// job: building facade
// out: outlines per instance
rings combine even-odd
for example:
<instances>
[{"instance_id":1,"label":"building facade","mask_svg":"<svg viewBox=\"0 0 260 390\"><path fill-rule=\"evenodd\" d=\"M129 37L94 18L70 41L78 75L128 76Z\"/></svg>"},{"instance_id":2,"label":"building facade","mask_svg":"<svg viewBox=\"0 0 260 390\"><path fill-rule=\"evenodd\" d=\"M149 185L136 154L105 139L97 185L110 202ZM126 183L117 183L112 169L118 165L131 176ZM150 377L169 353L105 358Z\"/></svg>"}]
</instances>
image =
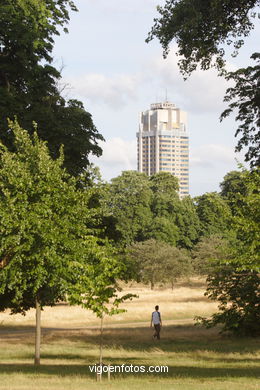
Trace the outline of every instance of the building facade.
<instances>
[{"instance_id":1,"label":"building facade","mask_svg":"<svg viewBox=\"0 0 260 390\"><path fill-rule=\"evenodd\" d=\"M179 194L181 198L189 194L189 139L187 131L187 117L186 112L182 111L170 102L166 101L167 102L151 104L150 109L140 113L139 128L137 136L138 171L146 173L149 176L161 171L169 172L179 179Z\"/></svg>"}]
</instances>

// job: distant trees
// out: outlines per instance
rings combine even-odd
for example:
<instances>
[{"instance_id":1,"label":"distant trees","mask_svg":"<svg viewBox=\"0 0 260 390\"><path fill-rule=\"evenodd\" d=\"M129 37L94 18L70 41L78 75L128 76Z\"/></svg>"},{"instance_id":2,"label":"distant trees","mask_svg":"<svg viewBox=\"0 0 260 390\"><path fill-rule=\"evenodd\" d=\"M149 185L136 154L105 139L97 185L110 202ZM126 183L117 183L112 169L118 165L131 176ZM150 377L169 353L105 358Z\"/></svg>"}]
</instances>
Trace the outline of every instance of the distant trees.
<instances>
[{"instance_id":1,"label":"distant trees","mask_svg":"<svg viewBox=\"0 0 260 390\"><path fill-rule=\"evenodd\" d=\"M193 200L188 197L181 201L177 193L178 185L177 179L171 174L164 172L160 172L150 177L146 176L145 174L133 171L125 171L119 176L113 179L108 186L107 206L111 213L111 221L114 228L119 234L114 239L124 245L128 245L136 241L143 241L149 239L154 239L182 247L191 248L198 238L200 229L200 223Z\"/></svg>"},{"instance_id":2,"label":"distant trees","mask_svg":"<svg viewBox=\"0 0 260 390\"><path fill-rule=\"evenodd\" d=\"M201 229L200 233L203 237L205 235L209 236L213 234L229 232L230 228L231 214L230 209L228 205L224 199L216 192L211 193L207 193L200 196L195 199L196 203L196 209L200 222Z\"/></svg>"},{"instance_id":3,"label":"distant trees","mask_svg":"<svg viewBox=\"0 0 260 390\"><path fill-rule=\"evenodd\" d=\"M121 235L115 239L117 246L125 248L122 253L128 272L132 270L137 280L149 283L152 289L156 284L173 286L176 279L194 274L207 277L207 288L206 295L219 302L219 313L214 314L212 319L201 319L208 326L223 322L223 329L246 333L255 332L252 325L259 315L259 296L255 288L258 278L260 260L259 235L260 205L259 192L260 185L258 168L251 171L242 169L227 174L221 184L221 192L206 193L193 199L186 197L180 200L176 191L178 189L176 179L170 175L161 172L150 177L136 172L125 172L108 185L108 203L115 228ZM252 305L251 310L247 309L248 305ZM248 289L244 293L243 288Z\"/></svg>"},{"instance_id":4,"label":"distant trees","mask_svg":"<svg viewBox=\"0 0 260 390\"><path fill-rule=\"evenodd\" d=\"M222 191L231 207L232 213L232 217L230 223L230 228L231 232L225 244L218 248L213 249L208 257L208 262L212 257L212 262L208 271L206 295L211 299L219 302L219 312L215 313L210 319L200 318L201 322L208 327L214 326L221 323L224 331L230 331L234 333L245 335L259 335L259 329L258 325L260 318L260 298L259 289L260 249L259 245L260 227L259 221L260 221L259 209L260 201L260 180L259 169L255 169L250 172L245 169L238 173L232 172L226 176L222 185ZM199 259L203 258L203 247L199 242L194 252Z\"/></svg>"},{"instance_id":5,"label":"distant trees","mask_svg":"<svg viewBox=\"0 0 260 390\"><path fill-rule=\"evenodd\" d=\"M224 261L231 257L230 252L229 242L225 239L222 238L221 234L215 234L208 236L203 236L199 241L194 247L192 251L192 263L195 274L206 276L208 275L215 269L217 262Z\"/></svg>"},{"instance_id":6,"label":"distant trees","mask_svg":"<svg viewBox=\"0 0 260 390\"><path fill-rule=\"evenodd\" d=\"M107 204L113 216L116 220L115 229L120 233L119 240L123 245L128 245L135 241L140 241L144 240L146 231L152 220L152 216L150 208L151 196L152 193L150 188L148 179L145 174L134 171L125 171L119 176L113 179L112 180L109 186Z\"/></svg>"}]
</instances>

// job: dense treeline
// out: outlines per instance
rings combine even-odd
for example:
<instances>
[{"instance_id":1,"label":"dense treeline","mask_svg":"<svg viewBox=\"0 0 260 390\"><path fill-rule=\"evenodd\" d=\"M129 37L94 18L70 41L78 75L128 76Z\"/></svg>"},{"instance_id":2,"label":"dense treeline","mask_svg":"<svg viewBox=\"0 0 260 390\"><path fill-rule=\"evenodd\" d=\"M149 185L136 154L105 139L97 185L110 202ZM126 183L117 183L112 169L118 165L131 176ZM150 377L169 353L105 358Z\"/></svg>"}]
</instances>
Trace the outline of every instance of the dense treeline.
<instances>
[{"instance_id":1,"label":"dense treeline","mask_svg":"<svg viewBox=\"0 0 260 390\"><path fill-rule=\"evenodd\" d=\"M196 274L207 277L208 287L206 293L210 299L218 300L220 312L214 315L211 320L199 319L209 327L219 323L225 323L224 329L247 334L257 334L256 324L260 319L260 300L257 285L260 281L259 274L259 244L260 198L259 194L260 182L259 169L248 171L242 168L240 170L229 172L220 185L221 191L208 193L194 198L186 197L181 200L178 195L178 183L175 177L168 173L160 172L150 177L134 171L126 171L106 185L107 187L105 204L110 212L110 228L116 246L120 247L127 265L132 271L132 277L145 283L149 283L152 289L157 285L173 285L177 278Z\"/></svg>"}]
</instances>

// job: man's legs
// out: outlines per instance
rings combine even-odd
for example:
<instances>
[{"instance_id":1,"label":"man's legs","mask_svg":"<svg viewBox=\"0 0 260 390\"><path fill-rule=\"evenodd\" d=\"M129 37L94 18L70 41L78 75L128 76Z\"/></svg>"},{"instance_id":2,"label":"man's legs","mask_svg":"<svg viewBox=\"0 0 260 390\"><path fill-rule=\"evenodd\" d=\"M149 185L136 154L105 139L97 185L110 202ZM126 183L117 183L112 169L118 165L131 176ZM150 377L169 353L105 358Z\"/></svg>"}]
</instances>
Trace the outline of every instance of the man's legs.
<instances>
[{"instance_id":1,"label":"man's legs","mask_svg":"<svg viewBox=\"0 0 260 390\"><path fill-rule=\"evenodd\" d=\"M154 324L154 327L155 331L154 336L156 339L156 336L159 341L160 337L160 331L161 327L160 324Z\"/></svg>"}]
</instances>

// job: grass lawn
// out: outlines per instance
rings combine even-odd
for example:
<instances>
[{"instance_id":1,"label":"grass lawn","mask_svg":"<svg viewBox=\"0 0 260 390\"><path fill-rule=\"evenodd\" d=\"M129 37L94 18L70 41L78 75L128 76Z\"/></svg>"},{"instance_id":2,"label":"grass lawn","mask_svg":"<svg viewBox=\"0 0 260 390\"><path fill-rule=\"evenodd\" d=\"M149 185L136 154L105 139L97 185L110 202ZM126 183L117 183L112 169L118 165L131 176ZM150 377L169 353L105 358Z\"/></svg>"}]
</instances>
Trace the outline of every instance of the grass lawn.
<instances>
[{"instance_id":1,"label":"grass lawn","mask_svg":"<svg viewBox=\"0 0 260 390\"><path fill-rule=\"evenodd\" d=\"M98 363L98 342L99 338L98 323L92 314L80 308L72 308L65 305L59 305L53 308L46 308L43 313L43 330L40 367L33 366L34 345L34 315L33 310L25 317L19 315L11 316L6 313L0 313L0 390L38 390L129 389L151 390L155 389L210 390L242 390L259 389L260 359L260 339L236 338L218 335L218 330L207 330L193 326L192 318L196 315L208 315L215 310L216 304L206 301L203 295L204 287L198 283L192 285L178 286L173 290L151 291L143 287L133 286L130 291L138 294L139 298L127 304L128 312L106 320L104 339L104 362L108 364L142 366L148 371L150 366L168 366L168 373L130 373L120 373L112 374L110 383L104 375L102 382L96 382L95 374L90 372L89 365ZM163 319L162 339L158 342L153 340L152 331L149 327L150 314L155 304L159 304Z\"/></svg>"}]
</instances>

